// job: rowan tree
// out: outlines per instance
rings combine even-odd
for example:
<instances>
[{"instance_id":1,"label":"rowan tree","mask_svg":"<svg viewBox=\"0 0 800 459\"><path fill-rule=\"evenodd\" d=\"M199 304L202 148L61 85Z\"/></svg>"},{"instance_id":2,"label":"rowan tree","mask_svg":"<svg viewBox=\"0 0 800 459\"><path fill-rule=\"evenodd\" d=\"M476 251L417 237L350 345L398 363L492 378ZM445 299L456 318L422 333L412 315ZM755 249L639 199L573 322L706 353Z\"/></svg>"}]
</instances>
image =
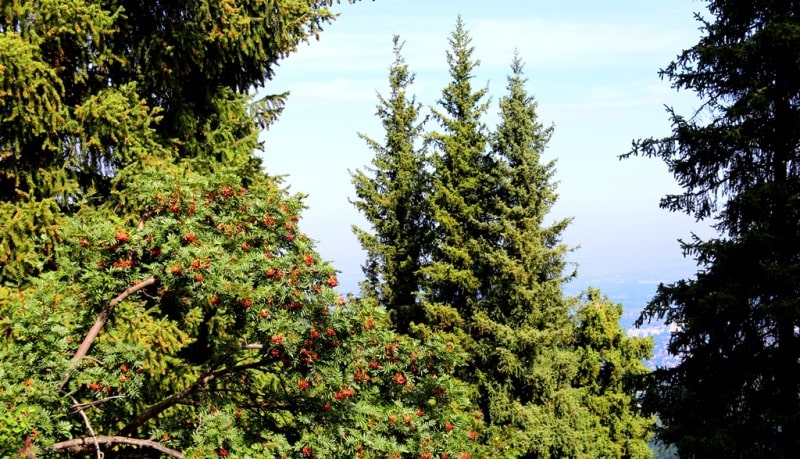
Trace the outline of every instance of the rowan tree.
<instances>
[{"instance_id":1,"label":"rowan tree","mask_svg":"<svg viewBox=\"0 0 800 459\"><path fill-rule=\"evenodd\" d=\"M708 1L709 16L697 15L705 33L696 45L682 52L662 73L676 88L693 90L705 101L701 109L688 119L670 110L673 127L670 137L636 141L630 154L661 158L667 165L684 191L661 199L661 206L672 211L684 212L702 220L713 220L719 234L705 241L695 237L682 245L685 253L696 259L699 269L694 277L661 287L638 321L664 320L675 325L668 350L680 360L675 367L656 370L644 398L645 408L659 416L664 425L657 431L662 442L674 444L682 457L792 457L800 446L800 354L798 282L800 176L797 163L800 149L800 45L800 10L795 2Z\"/></svg>"},{"instance_id":2,"label":"rowan tree","mask_svg":"<svg viewBox=\"0 0 800 459\"><path fill-rule=\"evenodd\" d=\"M136 168L137 176L123 196L112 198L114 207L136 204L141 220L132 224L122 216L86 205L66 219L54 258L55 269L42 274L25 290L3 287L0 320L4 343L0 353L0 451L1 455L81 454L141 457L142 453L182 457L455 457L480 454L482 448L475 440L483 422L470 405L468 388L450 376L465 357L453 343L431 340L424 344L390 331L383 311L365 302L343 300L333 288L337 285L336 271L314 251L313 243L298 228L301 199L286 193L278 179L262 175L243 179L243 165L219 168L215 174L199 174L188 168L152 159Z\"/></svg>"},{"instance_id":3,"label":"rowan tree","mask_svg":"<svg viewBox=\"0 0 800 459\"><path fill-rule=\"evenodd\" d=\"M393 324L398 332L408 334L412 323L421 324L426 318L418 298L421 282L420 268L431 245L432 230L427 202L430 191L430 180L424 148L421 144L424 120L420 118L421 104L407 93L415 78L402 57L402 44L398 36L393 37L395 59L390 69L388 98L379 95L377 114L384 128L384 142L380 143L364 134L359 135L375 153L371 166L365 171L357 171L351 175L357 198L354 204L369 221L371 231L354 227L354 231L367 254L367 259L363 269L366 278L362 286L363 295L375 299L391 313Z\"/></svg>"}]
</instances>

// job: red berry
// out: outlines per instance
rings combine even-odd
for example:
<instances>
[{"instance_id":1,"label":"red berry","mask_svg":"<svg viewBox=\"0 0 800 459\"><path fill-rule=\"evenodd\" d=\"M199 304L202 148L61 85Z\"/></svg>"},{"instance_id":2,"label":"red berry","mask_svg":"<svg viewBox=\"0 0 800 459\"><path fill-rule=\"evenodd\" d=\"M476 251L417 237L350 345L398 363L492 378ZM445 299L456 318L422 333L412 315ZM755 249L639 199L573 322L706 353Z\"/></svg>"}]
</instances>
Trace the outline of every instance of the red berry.
<instances>
[{"instance_id":1,"label":"red berry","mask_svg":"<svg viewBox=\"0 0 800 459\"><path fill-rule=\"evenodd\" d=\"M121 242L128 242L130 239L130 235L126 232L124 230L118 229L120 230L117 230L114 237L116 241Z\"/></svg>"}]
</instances>

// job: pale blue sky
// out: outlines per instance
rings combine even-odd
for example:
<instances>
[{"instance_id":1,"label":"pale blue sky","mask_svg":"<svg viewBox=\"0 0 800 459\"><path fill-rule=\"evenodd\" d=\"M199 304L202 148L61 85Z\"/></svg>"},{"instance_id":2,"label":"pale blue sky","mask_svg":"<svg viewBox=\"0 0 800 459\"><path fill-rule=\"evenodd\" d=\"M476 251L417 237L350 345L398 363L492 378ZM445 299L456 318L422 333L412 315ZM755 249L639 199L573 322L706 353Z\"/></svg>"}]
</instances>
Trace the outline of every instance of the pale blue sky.
<instances>
[{"instance_id":1,"label":"pale blue sky","mask_svg":"<svg viewBox=\"0 0 800 459\"><path fill-rule=\"evenodd\" d=\"M656 72L667 65L680 51L693 45L701 35L692 14L704 8L704 3L688 0L609 0L605 1L467 0L367 0L351 5L345 3L334 8L342 15L320 35L320 40L304 46L282 63L266 90L270 92L292 91L282 118L262 137L266 144L265 164L270 174L285 174L292 191L309 194L300 227L318 242L318 251L341 271L342 290L354 292L361 275L362 252L349 227L366 224L348 200L354 196L348 171L367 166L373 154L357 136L360 131L380 140L383 136L379 120L375 118L376 92L386 93L388 68L392 61L392 35L398 33L405 42L404 57L417 78L412 90L423 105L434 105L449 80L445 53L456 18L460 13L473 39L474 57L481 61L474 82L476 87L488 84L493 103L485 122L491 127L497 122L497 100L504 95L509 64L516 47L525 63L529 91L538 99L540 120L556 127L544 158L556 158L559 199L552 216L575 218L565 237L566 244L581 247L569 256L577 264L581 284L599 285L617 280L670 281L693 273L694 263L683 259L676 240L693 232L709 233L687 216L668 213L657 206L660 196L678 189L662 162L652 159L632 159L620 162L616 157L628 151L633 138L667 135L670 127L663 105L675 106L680 113L689 114L698 103L691 93L675 92Z\"/></svg>"}]
</instances>

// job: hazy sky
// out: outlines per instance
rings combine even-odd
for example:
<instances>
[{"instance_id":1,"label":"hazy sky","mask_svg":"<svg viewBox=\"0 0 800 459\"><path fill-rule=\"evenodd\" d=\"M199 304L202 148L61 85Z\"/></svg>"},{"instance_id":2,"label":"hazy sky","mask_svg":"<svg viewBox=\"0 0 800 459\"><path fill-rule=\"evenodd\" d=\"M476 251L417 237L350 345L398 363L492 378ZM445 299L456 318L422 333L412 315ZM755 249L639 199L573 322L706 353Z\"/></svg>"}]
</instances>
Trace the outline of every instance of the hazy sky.
<instances>
[{"instance_id":1,"label":"hazy sky","mask_svg":"<svg viewBox=\"0 0 800 459\"><path fill-rule=\"evenodd\" d=\"M687 216L668 213L657 206L660 197L679 188L659 160L638 158L620 161L616 158L629 150L632 139L669 134L670 125L664 106L669 104L688 116L699 104L691 93L675 91L657 75L681 51L698 42L700 25L693 17L705 4L688 0L539 1L535 0L367 0L350 5L345 1L334 9L342 15L315 40L281 63L266 92L292 92L282 118L262 136L266 144L265 164L270 174L285 174L292 191L309 194L300 227L318 242L318 251L341 271L342 289L354 291L361 276L362 253L350 227L366 223L347 200L355 196L348 172L368 165L374 153L356 136L359 131L381 141L384 137L379 120L374 116L378 92L387 93L388 69L393 60L392 36L397 33L405 43L404 57L417 78L411 90L425 106L435 105L449 79L445 53L457 17L460 13L475 45L473 57L482 61L475 74L474 87L488 85L493 103L485 122L492 128L497 120L497 100L505 94L509 66L515 47L524 61L529 92L537 98L541 122L554 125L555 132L543 159L556 159L559 199L551 215L575 218L564 239L571 246L581 246L569 256L578 265L579 283L600 286L617 280L670 281L693 273L694 263L683 258L676 240L694 232L709 233Z\"/></svg>"}]
</instances>

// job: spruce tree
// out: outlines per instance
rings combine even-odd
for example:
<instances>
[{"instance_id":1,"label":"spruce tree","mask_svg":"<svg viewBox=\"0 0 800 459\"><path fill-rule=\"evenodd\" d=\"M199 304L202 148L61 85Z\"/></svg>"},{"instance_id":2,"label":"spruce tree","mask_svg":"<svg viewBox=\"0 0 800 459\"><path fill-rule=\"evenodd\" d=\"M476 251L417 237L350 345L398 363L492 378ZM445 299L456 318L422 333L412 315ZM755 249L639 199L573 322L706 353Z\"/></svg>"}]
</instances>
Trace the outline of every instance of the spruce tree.
<instances>
[{"instance_id":1,"label":"spruce tree","mask_svg":"<svg viewBox=\"0 0 800 459\"><path fill-rule=\"evenodd\" d=\"M701 110L687 119L670 110L673 127L670 137L635 141L631 154L663 159L684 191L664 198L661 207L714 221L719 234L705 241L695 237L683 244L684 251L696 259L700 268L694 277L661 287L638 321L664 320L675 325L668 350L681 360L675 367L657 369L644 397L644 406L664 422L659 434L661 441L674 444L682 457L794 457L800 449L800 289L800 217L800 47L800 9L795 1L753 2L708 0L709 20L698 14L704 33L698 44L682 52L662 73L676 88L693 90L705 100Z\"/></svg>"},{"instance_id":2,"label":"spruce tree","mask_svg":"<svg viewBox=\"0 0 800 459\"><path fill-rule=\"evenodd\" d=\"M489 216L483 206L490 200L495 187L490 175L494 164L487 149L488 131L482 119L489 107L486 99L487 88L473 90L472 81L479 61L472 59L471 38L461 17L457 18L456 27L449 40L451 48L447 53L451 81L443 91L439 103L440 110L433 109L433 117L440 125L440 130L430 134L428 140L434 149L432 160L432 192L429 200L434 228L429 260L423 268L425 297L429 325L440 330L453 328L472 315L477 300L486 292L481 292L482 257L491 241L487 240Z\"/></svg>"},{"instance_id":3,"label":"spruce tree","mask_svg":"<svg viewBox=\"0 0 800 459\"><path fill-rule=\"evenodd\" d=\"M420 268L431 242L431 231L426 204L429 182L425 154L420 145L423 127L420 118L421 105L407 91L415 79L401 55L402 44L396 35L393 39L395 59L390 69L389 80L390 94L388 98L379 95L377 113L385 132L385 139L383 144L363 134L359 135L375 153L371 168L351 174L357 198L354 203L372 226L372 233L354 226L354 231L367 254L367 260L363 268L366 279L362 285L363 295L375 299L390 312L395 328L402 333L408 333L410 324L424 322L424 312L417 298L420 285Z\"/></svg>"},{"instance_id":4,"label":"spruce tree","mask_svg":"<svg viewBox=\"0 0 800 459\"><path fill-rule=\"evenodd\" d=\"M569 378L575 362L569 344L573 335L569 321L569 304L562 290L563 283L572 276L566 271L565 255L567 248L561 241L561 234L570 221L564 218L546 226L545 219L557 197L553 180L554 161L544 162L542 156L552 133L552 128L543 126L538 118L536 101L526 92L522 61L516 55L511 66L506 95L500 101L500 122L491 138L490 145L495 167L489 171L494 190L492 198L484 201L485 228L490 229L482 236L486 242L481 253L480 294L467 321L474 343L473 352L475 373L487 422L517 456L557 454L570 455L566 449L556 451L556 438L568 438L564 443L580 448L582 442L571 437L568 419L560 430L557 426L557 410L545 408L567 401L574 413L579 402L570 391ZM557 363L572 362L565 367Z\"/></svg>"},{"instance_id":5,"label":"spruce tree","mask_svg":"<svg viewBox=\"0 0 800 459\"><path fill-rule=\"evenodd\" d=\"M653 454L648 443L652 436L655 418L641 413L638 395L643 377L651 372L643 362L652 355L653 341L648 338L632 337L621 327L622 305L612 303L597 290L590 287L582 296L582 303L572 316L575 333L573 345L578 355L579 366L572 384L583 394L583 404L596 419L594 454L598 457L650 458Z\"/></svg>"},{"instance_id":6,"label":"spruce tree","mask_svg":"<svg viewBox=\"0 0 800 459\"><path fill-rule=\"evenodd\" d=\"M570 219L547 220L556 199L555 160L546 161L543 156L553 130L539 122L536 100L527 92L521 59L515 54L508 79L507 93L500 101L500 122L491 138L491 150L495 157L494 179L496 184L495 199L484 209L490 216L493 246L487 247L484 257L485 270L481 277L483 294L469 323L469 329L474 342L472 354L477 382L491 439L507 454L518 457L650 457L647 445L651 421L638 413L632 380L647 371L642 360L649 355L648 341L626 336L619 324L621 307L601 299L597 291L590 291L585 302L574 311L577 299L566 297L562 286L576 275L565 262L568 249L561 239Z\"/></svg>"}]
</instances>

